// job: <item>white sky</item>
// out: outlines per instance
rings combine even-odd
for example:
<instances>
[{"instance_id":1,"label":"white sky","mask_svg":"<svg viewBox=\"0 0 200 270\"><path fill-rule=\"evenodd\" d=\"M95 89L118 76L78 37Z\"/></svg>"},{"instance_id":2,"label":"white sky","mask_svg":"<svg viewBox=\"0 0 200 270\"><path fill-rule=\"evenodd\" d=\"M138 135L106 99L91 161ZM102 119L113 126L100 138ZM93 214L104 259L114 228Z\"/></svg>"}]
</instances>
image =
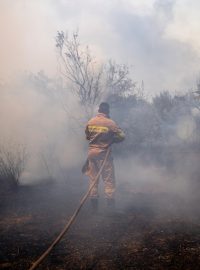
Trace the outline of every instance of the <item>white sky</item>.
<instances>
[{"instance_id":1,"label":"white sky","mask_svg":"<svg viewBox=\"0 0 200 270\"><path fill-rule=\"evenodd\" d=\"M52 77L57 71L57 67L55 43L56 30L72 31L78 28L82 43L89 45L96 58L100 60L112 58L119 63L130 64L133 68L133 79L139 83L144 80L145 88L151 95L162 90L179 91L184 91L195 86L195 82L200 70L200 21L199 16L200 0L95 0L0 0L0 31L1 35L0 48L0 80L7 80L15 74L19 74L25 70L36 72L42 69Z\"/></svg>"}]
</instances>

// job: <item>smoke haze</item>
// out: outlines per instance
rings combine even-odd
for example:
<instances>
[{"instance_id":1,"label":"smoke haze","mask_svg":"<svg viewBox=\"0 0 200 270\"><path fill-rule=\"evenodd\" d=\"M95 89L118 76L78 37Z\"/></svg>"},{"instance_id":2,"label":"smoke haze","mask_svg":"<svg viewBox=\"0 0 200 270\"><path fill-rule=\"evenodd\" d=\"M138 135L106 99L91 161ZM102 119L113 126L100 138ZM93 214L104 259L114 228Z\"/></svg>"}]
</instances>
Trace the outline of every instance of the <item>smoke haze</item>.
<instances>
[{"instance_id":1,"label":"smoke haze","mask_svg":"<svg viewBox=\"0 0 200 270\"><path fill-rule=\"evenodd\" d=\"M57 74L57 65L54 39L57 30L72 31L78 28L80 32L83 43L88 44L98 59L106 59L111 58L121 63L127 63L133 66L133 75L136 81L144 81L146 90L151 95L162 90L185 91L194 86L195 80L199 72L199 62L200 44L198 32L199 27L198 12L200 3L196 0L192 2L185 0L174 0L128 1L97 1L93 2L89 0L83 2L78 0L74 1L56 1L52 0L38 1L8 1L2 0L0 4L0 22L1 38L0 51L1 63L0 68L1 80L9 80L13 73L18 73L25 70L36 72L43 69L49 74Z\"/></svg>"},{"instance_id":2,"label":"smoke haze","mask_svg":"<svg viewBox=\"0 0 200 270\"><path fill-rule=\"evenodd\" d=\"M73 126L70 122L68 114L64 110L61 102L53 96L46 96L41 89L32 83L30 77L26 74L25 76L1 86L0 114L1 130L1 145L6 145L8 150L11 145L23 145L26 149L28 156L26 165L26 169L22 177L26 183L41 179L65 177L67 176L62 174L62 170L72 168L76 166L84 160L81 149L85 146L83 132L82 128L76 125L72 131ZM73 98L69 98L68 110L76 110L77 115L82 114ZM58 95L58 93L53 94Z\"/></svg>"},{"instance_id":3,"label":"smoke haze","mask_svg":"<svg viewBox=\"0 0 200 270\"><path fill-rule=\"evenodd\" d=\"M45 178L47 173L44 162L52 165L50 174L54 175L54 171L61 171L60 168L78 166L84 160L82 149L87 145L84 141L84 130L82 125L78 132L71 130L70 117L63 109L62 105L58 99L53 99L46 96L34 85L24 77L24 72L35 74L42 70L50 77L55 78L59 76L57 57L55 47L55 38L57 30L72 31L78 28L81 40L84 44L88 44L97 61L111 58L120 63L124 63L133 66L133 79L139 83L143 80L146 96L153 96L163 90L167 89L172 92L176 90L184 92L194 87L196 77L199 72L199 64L200 42L198 32L199 27L198 12L199 4L197 0L191 5L191 1L171 0L163 1L159 0L143 1L116 0L110 1L67 1L60 0L28 1L22 1L2 0L0 4L0 29L1 33L0 52L1 62L0 66L1 98L1 131L2 141L9 138L26 145L32 161L28 166L25 176L30 178L34 177ZM80 108L70 95L66 98L69 111L78 118L81 114ZM184 137L183 124L178 125L178 134Z\"/></svg>"},{"instance_id":4,"label":"smoke haze","mask_svg":"<svg viewBox=\"0 0 200 270\"><path fill-rule=\"evenodd\" d=\"M0 187L0 212L1 216L0 229L0 269L28 269L61 230L79 214L72 227L40 269L190 269L197 269L199 261L200 195L200 166L200 76L200 39L199 0L16 0L0 0ZM110 117L121 127L125 134L125 140L121 143L112 146L116 179L116 201L106 199L102 180L99 184L98 212L92 210L96 200L83 201L89 186L89 179L80 172L87 158L88 144L85 137L85 126L88 118L97 113L97 107L101 101L108 102L110 106ZM63 46L67 33L73 48L72 53ZM75 36L80 43L80 55L73 46ZM20 157L26 157L24 165ZM63 52L64 62L60 59ZM88 44L89 50L84 51Z\"/></svg>"}]
</instances>

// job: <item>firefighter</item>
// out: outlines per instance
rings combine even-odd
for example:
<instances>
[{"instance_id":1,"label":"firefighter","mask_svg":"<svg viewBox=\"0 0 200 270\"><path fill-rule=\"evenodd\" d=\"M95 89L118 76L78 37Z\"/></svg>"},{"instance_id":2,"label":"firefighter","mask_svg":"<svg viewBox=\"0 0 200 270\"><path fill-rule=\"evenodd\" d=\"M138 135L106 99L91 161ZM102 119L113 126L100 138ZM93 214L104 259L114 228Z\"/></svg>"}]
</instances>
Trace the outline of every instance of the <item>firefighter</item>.
<instances>
[{"instance_id":1,"label":"firefighter","mask_svg":"<svg viewBox=\"0 0 200 270\"><path fill-rule=\"evenodd\" d=\"M109 147L114 143L118 143L123 141L125 137L124 131L118 127L114 121L110 119L109 112L109 104L105 102L102 102L99 107L97 115L88 121L87 125L85 130L86 138L89 142L88 158L87 163L88 165L85 174L89 176L90 186L91 186L105 158L106 153ZM101 174L104 184L104 191L106 196L107 204L108 208L113 208L115 204L114 198L115 188L115 175L111 150ZM98 180L96 185L93 188L90 193L90 199L92 208L94 212L98 209Z\"/></svg>"}]
</instances>

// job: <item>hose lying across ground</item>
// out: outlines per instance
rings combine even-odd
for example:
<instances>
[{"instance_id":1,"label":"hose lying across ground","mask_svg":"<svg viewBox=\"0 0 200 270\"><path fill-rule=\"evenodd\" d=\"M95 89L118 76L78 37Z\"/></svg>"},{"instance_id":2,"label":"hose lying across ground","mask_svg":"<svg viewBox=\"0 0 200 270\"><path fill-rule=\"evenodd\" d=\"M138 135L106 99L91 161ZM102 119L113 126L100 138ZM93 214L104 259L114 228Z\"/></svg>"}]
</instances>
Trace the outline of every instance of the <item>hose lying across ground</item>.
<instances>
[{"instance_id":1,"label":"hose lying across ground","mask_svg":"<svg viewBox=\"0 0 200 270\"><path fill-rule=\"evenodd\" d=\"M78 214L88 197L92 189L95 185L96 184L101 173L104 167L108 157L110 153L110 146L107 150L105 157L101 166L94 180L94 181L90 187L87 192L83 197L79 205L72 216L58 236L52 243L44 253L35 261L29 269L30 270L34 270L48 255L55 246L59 243L62 238L66 233L67 232L74 221Z\"/></svg>"}]
</instances>

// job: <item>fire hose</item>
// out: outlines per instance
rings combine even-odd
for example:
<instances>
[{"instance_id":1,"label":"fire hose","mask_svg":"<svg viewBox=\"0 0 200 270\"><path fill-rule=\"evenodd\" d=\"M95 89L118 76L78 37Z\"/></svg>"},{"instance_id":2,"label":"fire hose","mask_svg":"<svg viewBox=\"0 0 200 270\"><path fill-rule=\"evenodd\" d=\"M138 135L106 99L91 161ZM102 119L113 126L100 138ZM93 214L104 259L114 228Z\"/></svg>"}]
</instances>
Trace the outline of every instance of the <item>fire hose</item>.
<instances>
[{"instance_id":1,"label":"fire hose","mask_svg":"<svg viewBox=\"0 0 200 270\"><path fill-rule=\"evenodd\" d=\"M55 246L59 243L62 238L66 233L69 229L72 224L75 220L82 207L87 199L91 191L97 182L100 175L104 167L111 150L110 151L110 146L107 150L105 157L101 166L92 184L86 193L81 200L79 205L72 216L71 217L69 221L68 221L63 229L57 237L43 254L36 260L28 270L32 270L36 269L39 265L48 255Z\"/></svg>"}]
</instances>

